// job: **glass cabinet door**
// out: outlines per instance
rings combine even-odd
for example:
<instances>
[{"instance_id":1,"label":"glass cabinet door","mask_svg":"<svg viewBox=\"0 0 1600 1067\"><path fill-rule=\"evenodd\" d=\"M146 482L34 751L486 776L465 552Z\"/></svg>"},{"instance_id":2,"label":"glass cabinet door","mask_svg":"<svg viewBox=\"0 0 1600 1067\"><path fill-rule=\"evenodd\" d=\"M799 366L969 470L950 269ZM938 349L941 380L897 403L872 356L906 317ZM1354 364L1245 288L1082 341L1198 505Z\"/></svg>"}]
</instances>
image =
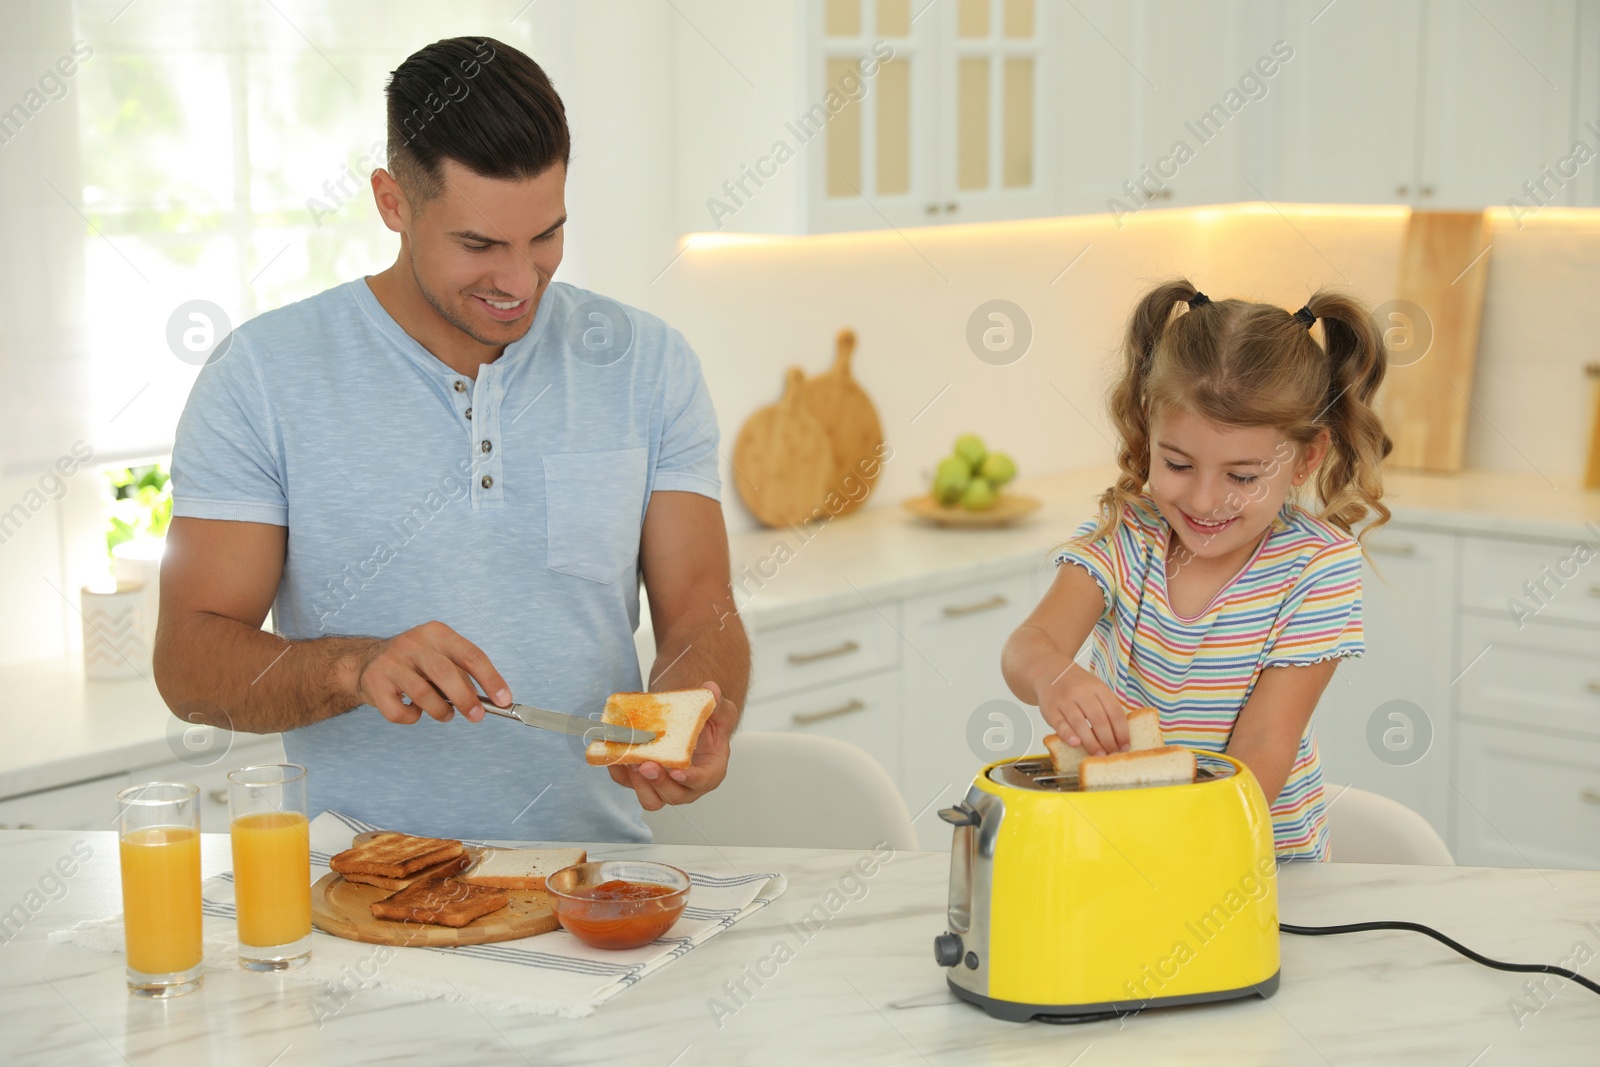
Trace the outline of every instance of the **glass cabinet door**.
<instances>
[{"instance_id":1,"label":"glass cabinet door","mask_svg":"<svg viewBox=\"0 0 1600 1067\"><path fill-rule=\"evenodd\" d=\"M927 132L933 121L931 70L933 18L920 19L929 0L824 0L819 4L821 28L820 69L813 72L812 90L791 133L822 142L812 172L813 230L869 229L921 224L936 196L932 149Z\"/></svg>"}]
</instances>

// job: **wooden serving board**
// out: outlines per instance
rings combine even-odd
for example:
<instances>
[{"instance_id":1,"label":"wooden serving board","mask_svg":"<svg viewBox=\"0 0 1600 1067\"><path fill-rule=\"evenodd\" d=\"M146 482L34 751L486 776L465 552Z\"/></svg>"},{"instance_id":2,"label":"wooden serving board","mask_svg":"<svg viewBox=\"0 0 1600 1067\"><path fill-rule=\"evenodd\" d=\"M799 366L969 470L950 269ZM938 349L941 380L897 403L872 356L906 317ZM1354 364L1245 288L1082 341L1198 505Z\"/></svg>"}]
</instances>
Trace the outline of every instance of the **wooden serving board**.
<instances>
[{"instance_id":1,"label":"wooden serving board","mask_svg":"<svg viewBox=\"0 0 1600 1067\"><path fill-rule=\"evenodd\" d=\"M874 404L852 375L851 362L856 345L856 335L851 329L843 329L837 334L835 361L830 370L804 380L801 395L804 406L824 429L830 440L834 463L833 479L830 488L840 503L831 513L837 518L851 513L864 505L881 470L881 451L884 439L881 421Z\"/></svg>"},{"instance_id":2,"label":"wooden serving board","mask_svg":"<svg viewBox=\"0 0 1600 1067\"><path fill-rule=\"evenodd\" d=\"M761 408L750 416L737 435L732 460L735 480L741 499L756 517L767 526L777 527L800 523L821 509L834 479L835 460L827 431L803 404L804 372L793 366L787 372L784 392L778 403Z\"/></svg>"},{"instance_id":3,"label":"wooden serving board","mask_svg":"<svg viewBox=\"0 0 1600 1067\"><path fill-rule=\"evenodd\" d=\"M931 494L905 499L901 505L916 516L942 526L970 528L990 528L1008 525L1021 519L1042 505L1038 499L1021 494L1001 492L994 507L980 511L969 511L959 506L944 506Z\"/></svg>"},{"instance_id":4,"label":"wooden serving board","mask_svg":"<svg viewBox=\"0 0 1600 1067\"><path fill-rule=\"evenodd\" d=\"M1407 225L1401 256L1396 298L1418 306L1431 325L1431 347L1416 362L1388 367L1380 397L1381 416L1394 445L1388 465L1438 472L1456 472L1462 469L1484 294L1491 255L1484 254L1490 240L1490 225L1484 212L1413 212ZM1391 323L1378 324L1387 331Z\"/></svg>"},{"instance_id":5,"label":"wooden serving board","mask_svg":"<svg viewBox=\"0 0 1600 1067\"><path fill-rule=\"evenodd\" d=\"M548 894L539 890L507 890L510 900L506 907L483 916L460 928L424 923L387 921L372 917L369 905L392 894L392 890L348 881L333 871L313 884L311 898L313 924L322 931L349 940L368 943L415 947L452 947L514 940L557 930L560 926Z\"/></svg>"}]
</instances>

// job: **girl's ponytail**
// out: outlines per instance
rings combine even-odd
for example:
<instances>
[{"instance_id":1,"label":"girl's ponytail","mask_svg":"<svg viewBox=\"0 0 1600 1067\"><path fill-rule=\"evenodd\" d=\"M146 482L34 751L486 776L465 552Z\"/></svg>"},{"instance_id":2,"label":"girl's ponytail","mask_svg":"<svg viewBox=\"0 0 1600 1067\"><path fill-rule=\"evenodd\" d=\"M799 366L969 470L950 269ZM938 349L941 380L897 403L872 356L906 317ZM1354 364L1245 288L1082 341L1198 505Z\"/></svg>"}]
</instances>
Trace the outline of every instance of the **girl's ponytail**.
<instances>
[{"instance_id":1,"label":"girl's ponytail","mask_svg":"<svg viewBox=\"0 0 1600 1067\"><path fill-rule=\"evenodd\" d=\"M1325 408L1316 421L1330 430L1330 451L1316 474L1317 494L1322 506L1320 517L1350 532L1370 512L1377 517L1361 532L1361 537L1389 520L1390 511L1382 502L1381 464L1393 445L1372 405L1387 368L1387 354L1379 327L1362 304L1336 291L1324 289L1314 294L1306 306L1322 322L1330 373Z\"/></svg>"},{"instance_id":2,"label":"girl's ponytail","mask_svg":"<svg viewBox=\"0 0 1600 1067\"><path fill-rule=\"evenodd\" d=\"M1098 526L1082 540L1093 542L1118 527L1125 507L1137 499L1148 479L1150 463L1149 419L1145 399L1145 383L1176 304L1190 302L1199 292L1187 279L1177 279L1160 284L1141 300L1130 319L1123 345L1123 371L1110 393L1110 413L1120 441L1117 457L1119 474L1114 484L1101 495Z\"/></svg>"}]
</instances>

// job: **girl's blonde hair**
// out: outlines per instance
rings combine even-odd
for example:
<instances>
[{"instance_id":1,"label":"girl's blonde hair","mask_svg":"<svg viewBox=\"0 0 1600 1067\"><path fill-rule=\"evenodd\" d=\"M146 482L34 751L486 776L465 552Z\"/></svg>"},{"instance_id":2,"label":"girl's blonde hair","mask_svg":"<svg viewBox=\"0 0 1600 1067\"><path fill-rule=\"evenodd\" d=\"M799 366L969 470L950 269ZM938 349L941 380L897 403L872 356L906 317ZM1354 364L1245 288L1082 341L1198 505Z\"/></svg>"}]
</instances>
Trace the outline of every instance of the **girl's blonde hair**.
<instances>
[{"instance_id":1,"label":"girl's blonde hair","mask_svg":"<svg viewBox=\"0 0 1600 1067\"><path fill-rule=\"evenodd\" d=\"M1385 373L1387 359L1381 332L1364 304L1328 288L1316 291L1306 306L1322 325L1324 345L1317 344L1303 316L1272 305L1233 299L1206 301L1188 280L1178 279L1159 284L1141 300L1131 317L1123 346L1124 370L1110 394L1110 413L1121 439L1117 457L1121 475L1101 496L1099 525L1082 540L1095 541L1118 528L1126 507L1142 492L1150 473L1150 423L1153 413L1180 407L1220 425L1239 427L1272 426L1301 449L1326 429L1331 446L1314 479L1316 515L1348 533L1371 512L1377 517L1362 530L1361 538L1388 520L1391 511L1382 503L1381 463L1393 446L1371 404ZM1177 304L1197 304L1174 316Z\"/></svg>"}]
</instances>

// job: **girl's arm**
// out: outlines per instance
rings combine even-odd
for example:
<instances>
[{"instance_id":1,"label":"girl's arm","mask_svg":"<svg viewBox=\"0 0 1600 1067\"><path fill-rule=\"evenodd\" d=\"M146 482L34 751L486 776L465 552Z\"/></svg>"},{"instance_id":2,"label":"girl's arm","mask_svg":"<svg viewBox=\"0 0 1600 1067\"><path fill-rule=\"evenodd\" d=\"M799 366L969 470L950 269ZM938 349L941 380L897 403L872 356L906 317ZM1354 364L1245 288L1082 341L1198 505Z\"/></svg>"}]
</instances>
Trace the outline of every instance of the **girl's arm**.
<instances>
[{"instance_id":1,"label":"girl's arm","mask_svg":"<svg viewBox=\"0 0 1600 1067\"><path fill-rule=\"evenodd\" d=\"M1276 666L1265 668L1236 721L1226 752L1247 765L1258 780L1270 804L1274 802L1284 786L1297 754L1300 741L1320 697L1333 675L1339 660L1331 658L1307 665Z\"/></svg>"},{"instance_id":2,"label":"girl's arm","mask_svg":"<svg viewBox=\"0 0 1600 1067\"><path fill-rule=\"evenodd\" d=\"M1059 566L1051 586L1029 617L1010 635L1002 651L1002 673L1010 689L1024 703L1038 706L1048 726L1071 745L1080 745L1093 755L1122 751L1129 741L1126 718L1110 688L1072 660L1105 610L1105 598L1097 582L1080 566L1068 563Z\"/></svg>"}]
</instances>

